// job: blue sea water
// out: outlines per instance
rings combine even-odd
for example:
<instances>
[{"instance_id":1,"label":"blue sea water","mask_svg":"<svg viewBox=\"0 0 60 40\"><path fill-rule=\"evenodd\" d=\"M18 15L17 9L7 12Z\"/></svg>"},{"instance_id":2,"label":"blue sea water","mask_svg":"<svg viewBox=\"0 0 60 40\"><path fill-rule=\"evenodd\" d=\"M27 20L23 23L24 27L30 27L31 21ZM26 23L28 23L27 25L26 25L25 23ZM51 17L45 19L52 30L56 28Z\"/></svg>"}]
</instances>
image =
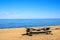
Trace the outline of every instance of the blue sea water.
<instances>
[{"instance_id":1,"label":"blue sea water","mask_svg":"<svg viewBox=\"0 0 60 40\"><path fill-rule=\"evenodd\" d=\"M60 19L0 19L0 28L16 28L27 27L40 26L51 26L60 25Z\"/></svg>"}]
</instances>

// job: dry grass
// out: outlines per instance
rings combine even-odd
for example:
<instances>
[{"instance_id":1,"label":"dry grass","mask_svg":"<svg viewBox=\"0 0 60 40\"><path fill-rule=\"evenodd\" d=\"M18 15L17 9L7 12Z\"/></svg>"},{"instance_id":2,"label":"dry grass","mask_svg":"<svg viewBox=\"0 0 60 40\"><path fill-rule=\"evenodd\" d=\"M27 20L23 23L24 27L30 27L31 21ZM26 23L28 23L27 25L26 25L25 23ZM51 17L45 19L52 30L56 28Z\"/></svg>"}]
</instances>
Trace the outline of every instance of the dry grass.
<instances>
[{"instance_id":1,"label":"dry grass","mask_svg":"<svg viewBox=\"0 0 60 40\"><path fill-rule=\"evenodd\" d=\"M60 26L53 26L49 27L51 28L53 35L48 34L50 35L42 34L35 34L37 35L34 34L33 36L29 36L25 35L23 35L25 36L21 35L26 33L25 30L27 29L23 28L16 28L4 29L0 29L0 40L60 40ZM59 28L59 30L55 29L58 28Z\"/></svg>"}]
</instances>

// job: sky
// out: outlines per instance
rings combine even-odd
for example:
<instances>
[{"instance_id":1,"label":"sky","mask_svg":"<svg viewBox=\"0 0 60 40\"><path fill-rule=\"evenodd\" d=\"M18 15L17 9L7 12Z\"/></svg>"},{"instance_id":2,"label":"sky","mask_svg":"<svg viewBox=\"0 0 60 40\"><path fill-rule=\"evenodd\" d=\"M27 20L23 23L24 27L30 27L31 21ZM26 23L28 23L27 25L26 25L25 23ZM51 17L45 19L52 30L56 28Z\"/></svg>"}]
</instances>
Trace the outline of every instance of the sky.
<instances>
[{"instance_id":1,"label":"sky","mask_svg":"<svg viewBox=\"0 0 60 40\"><path fill-rule=\"evenodd\" d=\"M60 0L0 0L0 19L39 19L52 18L60 18Z\"/></svg>"}]
</instances>

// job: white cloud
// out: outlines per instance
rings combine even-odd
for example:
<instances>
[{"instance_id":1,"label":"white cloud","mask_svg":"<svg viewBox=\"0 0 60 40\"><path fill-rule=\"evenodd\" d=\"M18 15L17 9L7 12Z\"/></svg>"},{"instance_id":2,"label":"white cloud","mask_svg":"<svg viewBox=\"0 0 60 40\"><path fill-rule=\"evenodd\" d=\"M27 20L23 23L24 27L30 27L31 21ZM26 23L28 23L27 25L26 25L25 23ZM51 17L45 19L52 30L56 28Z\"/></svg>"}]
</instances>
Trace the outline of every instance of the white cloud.
<instances>
[{"instance_id":1,"label":"white cloud","mask_svg":"<svg viewBox=\"0 0 60 40\"><path fill-rule=\"evenodd\" d=\"M16 12L0 12L0 14L1 16L6 15L16 15Z\"/></svg>"},{"instance_id":2,"label":"white cloud","mask_svg":"<svg viewBox=\"0 0 60 40\"><path fill-rule=\"evenodd\" d=\"M11 18L18 17L17 13L15 12L0 12L0 18L3 18L1 19L6 18Z\"/></svg>"}]
</instances>

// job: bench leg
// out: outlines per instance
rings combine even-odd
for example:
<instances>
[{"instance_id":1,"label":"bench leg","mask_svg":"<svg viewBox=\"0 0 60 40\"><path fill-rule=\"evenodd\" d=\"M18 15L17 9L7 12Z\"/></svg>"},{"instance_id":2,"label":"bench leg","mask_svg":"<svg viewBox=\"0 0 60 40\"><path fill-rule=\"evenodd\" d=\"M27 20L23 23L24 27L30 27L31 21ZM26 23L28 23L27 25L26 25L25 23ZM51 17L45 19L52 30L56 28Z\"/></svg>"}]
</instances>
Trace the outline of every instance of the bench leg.
<instances>
[{"instance_id":1,"label":"bench leg","mask_svg":"<svg viewBox=\"0 0 60 40\"><path fill-rule=\"evenodd\" d=\"M28 33L29 36L33 36L32 35L31 31L30 33Z\"/></svg>"}]
</instances>

